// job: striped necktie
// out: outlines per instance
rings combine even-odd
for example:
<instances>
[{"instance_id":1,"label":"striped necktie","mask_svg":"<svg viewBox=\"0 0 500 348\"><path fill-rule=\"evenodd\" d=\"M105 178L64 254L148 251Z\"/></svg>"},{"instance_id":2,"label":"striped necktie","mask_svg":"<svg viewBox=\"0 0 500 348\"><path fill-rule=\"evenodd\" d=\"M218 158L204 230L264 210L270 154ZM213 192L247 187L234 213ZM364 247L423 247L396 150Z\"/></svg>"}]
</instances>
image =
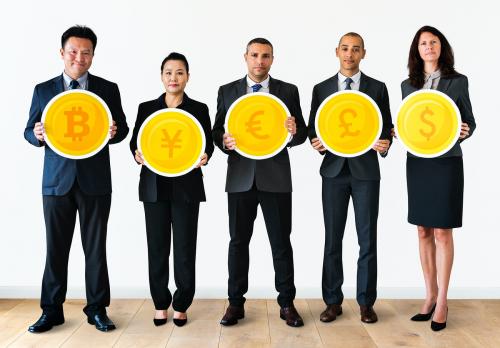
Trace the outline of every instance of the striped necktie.
<instances>
[{"instance_id":1,"label":"striped necktie","mask_svg":"<svg viewBox=\"0 0 500 348\"><path fill-rule=\"evenodd\" d=\"M345 80L346 86L345 90L352 90L351 85L351 83L355 82L349 77Z\"/></svg>"},{"instance_id":2,"label":"striped necktie","mask_svg":"<svg viewBox=\"0 0 500 348\"><path fill-rule=\"evenodd\" d=\"M260 84L253 84L255 85L251 86L252 90L252 92L258 92L262 87L262 85Z\"/></svg>"}]
</instances>

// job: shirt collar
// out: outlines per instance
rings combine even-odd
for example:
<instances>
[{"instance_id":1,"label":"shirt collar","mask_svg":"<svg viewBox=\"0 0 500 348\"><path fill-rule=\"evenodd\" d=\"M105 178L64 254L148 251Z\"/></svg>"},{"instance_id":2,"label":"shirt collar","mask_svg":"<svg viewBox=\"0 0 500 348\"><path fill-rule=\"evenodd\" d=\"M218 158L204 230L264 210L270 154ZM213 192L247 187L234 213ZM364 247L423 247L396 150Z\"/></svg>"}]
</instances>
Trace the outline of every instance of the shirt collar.
<instances>
[{"instance_id":1,"label":"shirt collar","mask_svg":"<svg viewBox=\"0 0 500 348\"><path fill-rule=\"evenodd\" d=\"M86 73L79 78L77 80L82 89L83 88L85 87L88 80L88 72L84 72ZM63 71L63 76L66 87L67 85L68 87L73 79Z\"/></svg>"},{"instance_id":2,"label":"shirt collar","mask_svg":"<svg viewBox=\"0 0 500 348\"><path fill-rule=\"evenodd\" d=\"M259 83L262 87L264 89L269 89L270 74L266 79ZM246 77L247 85L250 88L254 85L258 83L254 81L247 75Z\"/></svg>"},{"instance_id":3,"label":"shirt collar","mask_svg":"<svg viewBox=\"0 0 500 348\"><path fill-rule=\"evenodd\" d=\"M350 78L352 79L354 84L359 84L361 76L361 71L357 71L359 72L357 73ZM346 82L344 81L349 77L344 76L339 70L338 75L338 80L342 83Z\"/></svg>"},{"instance_id":4,"label":"shirt collar","mask_svg":"<svg viewBox=\"0 0 500 348\"><path fill-rule=\"evenodd\" d=\"M441 77L441 72L439 69L430 74L425 73L425 81L428 81L429 79L433 80L439 77Z\"/></svg>"}]
</instances>

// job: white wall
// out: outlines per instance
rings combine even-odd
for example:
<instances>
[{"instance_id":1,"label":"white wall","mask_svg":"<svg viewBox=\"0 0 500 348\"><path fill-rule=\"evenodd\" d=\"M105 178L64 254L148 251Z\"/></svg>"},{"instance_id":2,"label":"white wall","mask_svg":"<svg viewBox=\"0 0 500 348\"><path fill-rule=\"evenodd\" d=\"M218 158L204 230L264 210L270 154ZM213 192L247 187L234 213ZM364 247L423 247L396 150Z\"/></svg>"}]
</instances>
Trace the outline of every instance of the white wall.
<instances>
[{"instance_id":1,"label":"white wall","mask_svg":"<svg viewBox=\"0 0 500 348\"><path fill-rule=\"evenodd\" d=\"M411 2L392 0L347 2L333 1L128 1L45 2L33 1L2 2L0 14L1 53L0 58L1 131L0 218L0 297L38 297L45 260L45 233L42 209L41 182L43 150L27 144L23 136L34 85L62 73L63 64L59 57L60 34L72 24L87 24L98 34L98 44L91 72L118 83L129 126L133 127L138 104L162 94L159 67L165 55L174 50L186 54L191 65L191 79L186 90L190 96L209 105L213 122L215 117L217 86L245 76L243 56L246 42L257 35L269 38L276 48L272 76L298 85L304 117L308 118L312 86L337 72L339 66L333 52L340 36L347 31L356 31L364 37L368 51L361 70L387 84L394 118L401 99L399 83L407 76L406 63L411 39L418 28L428 23L443 30L455 50L457 70L469 76L471 100L478 127L474 136L463 144L465 167L464 227L454 232L456 253L450 292L451 297L500 297L499 245L500 231L495 222L499 214L498 131L500 127L497 64L500 57L499 40L498 5L488 1L429 1ZM146 239L142 204L138 201L137 188L139 170L127 149L130 136L122 143L111 146L113 182L113 195L108 238L108 260L113 297L148 296ZM423 283L418 256L416 228L406 222L405 152L396 140L387 159L381 160L382 175L379 223L379 293L387 297L423 297ZM323 221L320 195L321 183L318 171L321 159L307 143L290 151L294 184L293 205L293 243L298 297L320 296L323 240ZM208 202L202 205L199 222L197 273L198 297L226 297L228 232L226 195L224 191L226 157L217 149L204 172ZM251 245L250 296L275 297L272 258L260 210ZM353 296L356 276L357 243L351 206L344 241L345 288L348 296ZM69 265L69 296L84 296L84 261L77 227Z\"/></svg>"}]
</instances>

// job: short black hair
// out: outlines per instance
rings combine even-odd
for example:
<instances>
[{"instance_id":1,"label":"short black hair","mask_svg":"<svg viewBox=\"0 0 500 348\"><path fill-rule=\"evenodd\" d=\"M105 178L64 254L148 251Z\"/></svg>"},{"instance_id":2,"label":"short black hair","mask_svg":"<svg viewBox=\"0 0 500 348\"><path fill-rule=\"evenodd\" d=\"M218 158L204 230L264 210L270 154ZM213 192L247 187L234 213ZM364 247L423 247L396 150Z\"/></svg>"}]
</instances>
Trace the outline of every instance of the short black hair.
<instances>
[{"instance_id":1,"label":"short black hair","mask_svg":"<svg viewBox=\"0 0 500 348\"><path fill-rule=\"evenodd\" d=\"M70 37L75 37L79 38L88 39L92 42L93 50L94 52L96 47L97 41L97 37L95 33L88 27L80 25L75 25L66 30L62 35L61 40L61 46L63 49L67 41Z\"/></svg>"},{"instance_id":2,"label":"short black hair","mask_svg":"<svg viewBox=\"0 0 500 348\"><path fill-rule=\"evenodd\" d=\"M361 41L362 47L360 48L364 49L365 45L364 44L364 40L361 35L355 32L349 32L341 36L338 46L340 46L340 44L343 38L347 36L351 37L355 37L360 39Z\"/></svg>"},{"instance_id":3,"label":"short black hair","mask_svg":"<svg viewBox=\"0 0 500 348\"><path fill-rule=\"evenodd\" d=\"M189 73L189 66L188 62L186 58L183 54L175 52L171 52L167 57L165 57L161 64L161 73L163 73L164 66L167 61L174 60L178 60L183 62L185 66L186 72Z\"/></svg>"},{"instance_id":4,"label":"short black hair","mask_svg":"<svg viewBox=\"0 0 500 348\"><path fill-rule=\"evenodd\" d=\"M264 38L262 38L258 37L260 38L255 38L251 40L247 43L246 50L246 52L248 52L249 46L256 43L259 44L267 45L271 47L271 48L273 52L273 46L270 41Z\"/></svg>"}]
</instances>

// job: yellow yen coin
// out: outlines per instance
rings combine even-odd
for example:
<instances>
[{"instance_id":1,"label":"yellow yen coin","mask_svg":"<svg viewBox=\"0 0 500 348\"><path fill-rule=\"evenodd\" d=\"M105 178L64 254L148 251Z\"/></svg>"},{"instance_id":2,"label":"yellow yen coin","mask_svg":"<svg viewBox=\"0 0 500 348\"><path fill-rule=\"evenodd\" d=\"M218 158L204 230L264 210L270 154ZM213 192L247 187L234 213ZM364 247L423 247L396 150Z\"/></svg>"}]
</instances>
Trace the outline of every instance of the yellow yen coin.
<instances>
[{"instance_id":1,"label":"yellow yen coin","mask_svg":"<svg viewBox=\"0 0 500 348\"><path fill-rule=\"evenodd\" d=\"M242 96L232 104L227 113L225 124L226 131L234 136L236 143L236 151L243 156L253 159L267 159L279 153L286 145L290 141L290 136L285 126L285 122L290 115L289 111L285 104L277 97L267 93L257 92Z\"/></svg>"},{"instance_id":2,"label":"yellow yen coin","mask_svg":"<svg viewBox=\"0 0 500 348\"><path fill-rule=\"evenodd\" d=\"M93 93L85 90L71 90L59 94L50 100L43 112L41 121L44 125L45 137L45 141L52 150L62 156L73 159L82 159L90 157L99 152L107 143L109 139L109 133L112 122L111 112L106 104L100 97Z\"/></svg>"},{"instance_id":3,"label":"yellow yen coin","mask_svg":"<svg viewBox=\"0 0 500 348\"><path fill-rule=\"evenodd\" d=\"M441 92L433 90L421 90L408 95L403 101L398 110L397 119L395 130L398 138L403 145L408 151L416 156L427 158L437 157L445 153L451 149L459 138L461 121L460 113L457 106L448 96Z\"/></svg>"},{"instance_id":4,"label":"yellow yen coin","mask_svg":"<svg viewBox=\"0 0 500 348\"><path fill-rule=\"evenodd\" d=\"M142 154L144 159L145 165L154 172L160 175L170 177L180 176L187 173L197 166L205 150L206 141L203 129L201 125L197 119L186 111L174 108L169 108L157 111L148 117L142 124L138 134L137 147Z\"/></svg>"},{"instance_id":5,"label":"yellow yen coin","mask_svg":"<svg viewBox=\"0 0 500 348\"><path fill-rule=\"evenodd\" d=\"M346 157L353 157L361 155L370 150L378 140L382 131L382 118L381 113L376 103L367 95L361 92L352 90L347 91L345 90L334 93L323 101L319 107L316 114L315 125L317 135L327 150L339 156Z\"/></svg>"}]
</instances>

